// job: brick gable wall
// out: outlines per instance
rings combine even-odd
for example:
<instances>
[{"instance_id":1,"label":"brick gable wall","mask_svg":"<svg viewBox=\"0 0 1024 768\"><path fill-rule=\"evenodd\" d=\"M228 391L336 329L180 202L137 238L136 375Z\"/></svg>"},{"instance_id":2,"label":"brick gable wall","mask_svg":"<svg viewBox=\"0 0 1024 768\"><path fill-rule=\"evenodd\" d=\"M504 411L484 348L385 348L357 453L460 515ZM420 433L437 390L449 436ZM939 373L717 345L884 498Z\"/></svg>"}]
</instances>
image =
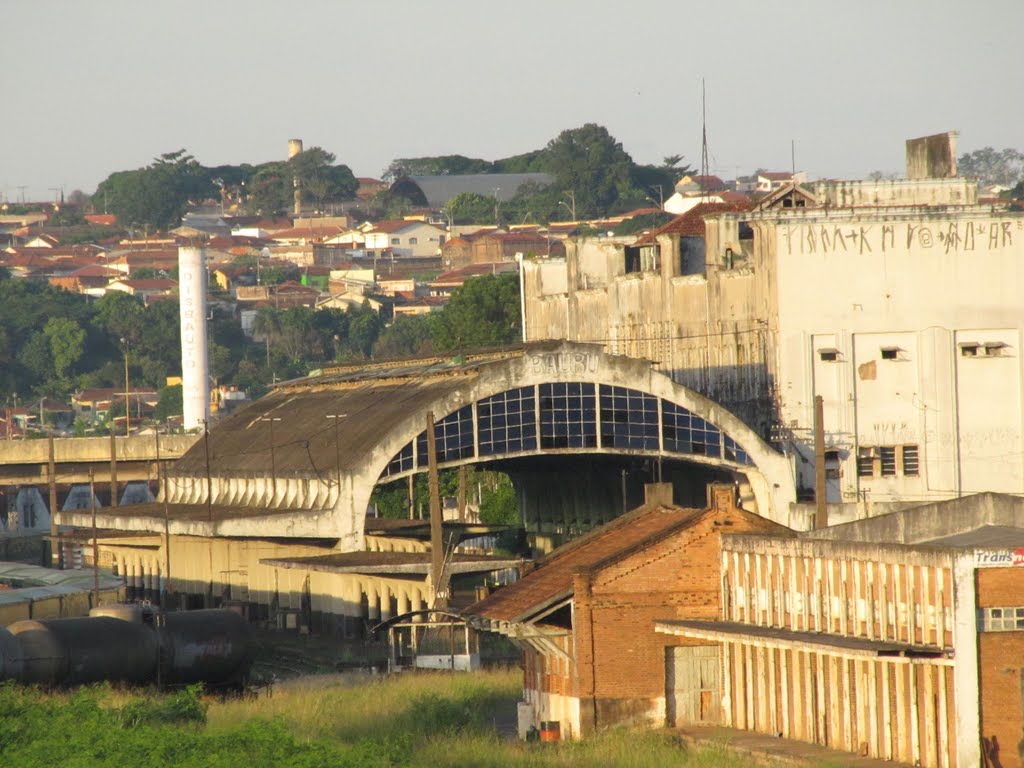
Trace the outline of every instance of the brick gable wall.
<instances>
[{"instance_id":1,"label":"brick gable wall","mask_svg":"<svg viewBox=\"0 0 1024 768\"><path fill-rule=\"evenodd\" d=\"M1024 750L1024 631L981 631L979 635L979 672L981 719L981 735L988 743L997 746L999 765L1010 768L1024 765L1021 755ZM1008 607L1024 607L1024 567L1006 568L982 568L977 571L977 608Z\"/></svg>"}]
</instances>

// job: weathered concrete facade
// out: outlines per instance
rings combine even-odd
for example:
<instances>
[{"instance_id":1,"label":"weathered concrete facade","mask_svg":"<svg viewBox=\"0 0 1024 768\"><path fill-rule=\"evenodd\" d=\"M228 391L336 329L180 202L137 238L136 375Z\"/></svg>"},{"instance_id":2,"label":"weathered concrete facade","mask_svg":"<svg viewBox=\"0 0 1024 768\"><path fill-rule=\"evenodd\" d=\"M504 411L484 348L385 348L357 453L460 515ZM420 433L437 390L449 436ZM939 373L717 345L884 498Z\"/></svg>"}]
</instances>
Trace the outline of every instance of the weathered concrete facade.
<instances>
[{"instance_id":1,"label":"weathered concrete facade","mask_svg":"<svg viewBox=\"0 0 1024 768\"><path fill-rule=\"evenodd\" d=\"M705 238L661 236L636 258L625 244L600 240L568 242L566 259L524 262L527 339L561 338L599 343L611 352L650 359L656 369L728 408L761 435L795 454L801 490L813 490L812 421L815 395L824 397L829 502L885 505L910 500L942 499L987 489L1024 494L1024 358L1020 353L1024 330L1019 298L1024 290L1024 216L976 204L976 190L968 180L957 178L885 182L820 182L795 201L779 192L759 211L708 215Z\"/></svg>"}]
</instances>

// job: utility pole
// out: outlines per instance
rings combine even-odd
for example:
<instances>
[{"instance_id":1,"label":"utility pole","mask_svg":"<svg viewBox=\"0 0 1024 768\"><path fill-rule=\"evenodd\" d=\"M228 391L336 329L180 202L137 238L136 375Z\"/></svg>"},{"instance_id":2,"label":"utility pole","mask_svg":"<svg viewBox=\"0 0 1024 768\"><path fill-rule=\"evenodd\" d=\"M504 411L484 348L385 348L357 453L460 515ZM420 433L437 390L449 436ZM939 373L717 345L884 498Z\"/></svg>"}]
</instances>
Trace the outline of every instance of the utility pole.
<instances>
[{"instance_id":1,"label":"utility pole","mask_svg":"<svg viewBox=\"0 0 1024 768\"><path fill-rule=\"evenodd\" d=\"M116 444L116 437L112 429L110 436L110 479L111 507L117 507L119 491L118 484Z\"/></svg>"},{"instance_id":2,"label":"utility pole","mask_svg":"<svg viewBox=\"0 0 1024 768\"><path fill-rule=\"evenodd\" d=\"M92 607L98 607L100 587L99 582L99 561L98 538L95 492L94 477L94 470L90 467L89 474L90 502L93 546L94 595Z\"/></svg>"},{"instance_id":3,"label":"utility pole","mask_svg":"<svg viewBox=\"0 0 1024 768\"><path fill-rule=\"evenodd\" d=\"M130 416L129 374L128 357L128 342L123 336L120 340L123 346L124 352L125 391L126 423L126 436L130 435L130 425L131 421Z\"/></svg>"},{"instance_id":4,"label":"utility pole","mask_svg":"<svg viewBox=\"0 0 1024 768\"><path fill-rule=\"evenodd\" d=\"M164 529L165 567L164 581L159 596L161 606L165 611L168 607L167 593L170 582L170 547L169 524L169 513L167 495L165 487L165 476L161 457L159 424L155 430L155 447L158 481L158 498L162 500Z\"/></svg>"},{"instance_id":5,"label":"utility pole","mask_svg":"<svg viewBox=\"0 0 1024 768\"><path fill-rule=\"evenodd\" d=\"M272 417L268 415L259 417L259 421L269 422L270 428L270 446L271 468L272 500L276 498L276 459L274 439L274 422L281 421L281 417Z\"/></svg>"},{"instance_id":6,"label":"utility pole","mask_svg":"<svg viewBox=\"0 0 1024 768\"><path fill-rule=\"evenodd\" d=\"M816 508L814 522L814 529L824 528L828 526L827 496L827 483L825 461L825 445L823 415L823 399L822 395L816 395L814 401L815 496Z\"/></svg>"},{"instance_id":7,"label":"utility pole","mask_svg":"<svg viewBox=\"0 0 1024 768\"><path fill-rule=\"evenodd\" d=\"M458 518L460 522L465 522L466 518L466 513L467 501L466 497L467 469L465 465L459 466L458 481Z\"/></svg>"},{"instance_id":8,"label":"utility pole","mask_svg":"<svg viewBox=\"0 0 1024 768\"><path fill-rule=\"evenodd\" d=\"M341 419L347 417L347 413L337 413L333 414L328 414L324 417L334 421L334 434L336 467L336 480L340 496L340 490L342 482L342 471L340 449L340 425Z\"/></svg>"},{"instance_id":9,"label":"utility pole","mask_svg":"<svg viewBox=\"0 0 1024 768\"><path fill-rule=\"evenodd\" d=\"M209 430L208 419L203 419L204 439L205 470L206 474L206 501L208 520L211 524L213 520L212 509L212 481L210 463L209 438Z\"/></svg>"},{"instance_id":10,"label":"utility pole","mask_svg":"<svg viewBox=\"0 0 1024 768\"><path fill-rule=\"evenodd\" d=\"M50 526L51 567L59 570L63 569L63 553L59 527L57 523L57 496L55 462L55 450L53 434L49 434L48 439L48 478L49 490Z\"/></svg>"},{"instance_id":11,"label":"utility pole","mask_svg":"<svg viewBox=\"0 0 1024 768\"><path fill-rule=\"evenodd\" d=\"M430 576L434 599L431 607L435 609L446 609L448 604L448 595L447 584L442 583L444 567L443 519L440 498L434 416L432 411L426 415L426 427L428 462L428 476L431 542L431 569Z\"/></svg>"}]
</instances>

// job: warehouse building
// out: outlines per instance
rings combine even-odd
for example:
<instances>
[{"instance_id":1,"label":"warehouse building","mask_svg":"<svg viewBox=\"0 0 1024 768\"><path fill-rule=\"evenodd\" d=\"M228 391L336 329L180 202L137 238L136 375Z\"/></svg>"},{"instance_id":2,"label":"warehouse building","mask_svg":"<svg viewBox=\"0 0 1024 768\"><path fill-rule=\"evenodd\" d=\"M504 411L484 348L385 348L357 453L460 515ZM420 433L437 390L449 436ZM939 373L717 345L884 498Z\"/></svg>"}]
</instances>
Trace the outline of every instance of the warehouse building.
<instances>
[{"instance_id":1,"label":"warehouse building","mask_svg":"<svg viewBox=\"0 0 1024 768\"><path fill-rule=\"evenodd\" d=\"M737 535L722 539L720 616L715 620L665 618L655 623L659 633L707 645L720 675L704 682L721 707L704 711L690 722L721 725L806 741L849 752L929 767L1021 766L1020 746L1024 732L1024 598L1024 499L984 493L792 537Z\"/></svg>"}]
</instances>

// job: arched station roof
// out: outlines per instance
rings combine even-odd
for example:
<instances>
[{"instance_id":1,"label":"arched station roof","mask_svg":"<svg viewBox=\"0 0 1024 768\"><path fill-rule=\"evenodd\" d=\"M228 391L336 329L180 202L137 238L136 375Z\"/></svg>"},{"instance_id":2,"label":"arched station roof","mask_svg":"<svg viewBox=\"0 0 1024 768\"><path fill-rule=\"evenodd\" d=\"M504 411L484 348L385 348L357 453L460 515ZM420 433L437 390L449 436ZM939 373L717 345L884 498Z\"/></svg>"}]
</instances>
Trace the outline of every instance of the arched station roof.
<instances>
[{"instance_id":1,"label":"arched station roof","mask_svg":"<svg viewBox=\"0 0 1024 768\"><path fill-rule=\"evenodd\" d=\"M207 489L212 493L212 507L232 511L234 519L263 516L292 536L329 535L344 539L343 548L361 546L366 507L374 486L426 468L426 413L433 412L439 462L442 467L528 456L600 453L661 456L728 469L747 476L761 514L779 520L796 496L790 460L767 445L750 428L721 406L678 384L642 360L606 354L598 346L565 342L543 342L484 354L325 369L310 377L280 384L267 396L223 420L177 462L168 477L167 498L174 504L205 504Z\"/></svg>"}]
</instances>

